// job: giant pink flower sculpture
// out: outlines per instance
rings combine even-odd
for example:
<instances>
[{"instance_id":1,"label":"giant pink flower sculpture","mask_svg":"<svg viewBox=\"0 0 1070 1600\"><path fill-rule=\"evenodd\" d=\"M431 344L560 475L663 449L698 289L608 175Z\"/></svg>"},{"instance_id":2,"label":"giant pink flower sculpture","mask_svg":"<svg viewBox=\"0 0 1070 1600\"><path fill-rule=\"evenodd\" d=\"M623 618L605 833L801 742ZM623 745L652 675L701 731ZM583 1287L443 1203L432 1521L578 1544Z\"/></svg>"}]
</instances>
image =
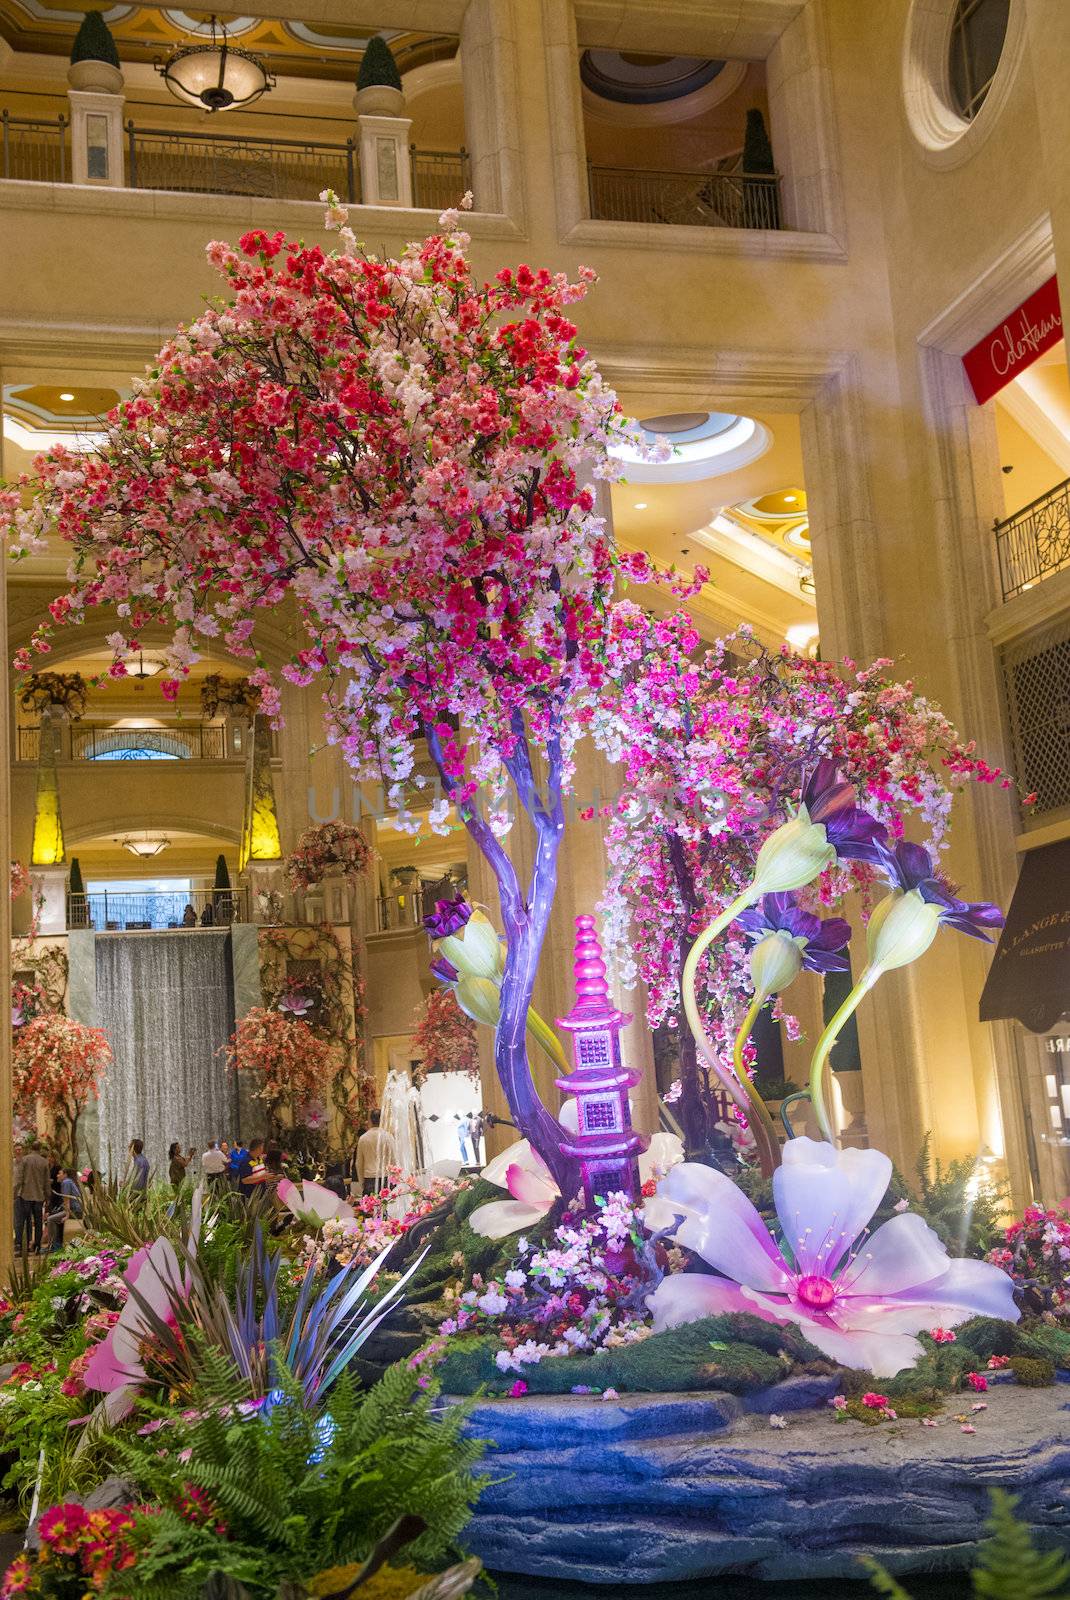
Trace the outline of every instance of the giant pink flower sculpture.
<instances>
[{"instance_id":1,"label":"giant pink flower sculpture","mask_svg":"<svg viewBox=\"0 0 1070 1600\"><path fill-rule=\"evenodd\" d=\"M177 1326L173 1308L175 1300L189 1293L173 1244L161 1236L149 1247L142 1248L130 1259L122 1279L128 1288L136 1285L136 1295L129 1295L114 1326L110 1329L105 1339L93 1349L84 1372L85 1387L104 1393L103 1409L108 1422L118 1422L132 1410L138 1390L148 1377L141 1356L142 1345L153 1336L153 1316L172 1326Z\"/></svg>"},{"instance_id":2,"label":"giant pink flower sculpture","mask_svg":"<svg viewBox=\"0 0 1070 1600\"><path fill-rule=\"evenodd\" d=\"M899 1214L869 1234L866 1230L893 1173L889 1158L876 1150L843 1149L803 1137L789 1140L772 1185L782 1238L776 1242L755 1207L729 1178L709 1168L688 1162L673 1167L644 1211L649 1227L675 1227L675 1241L702 1256L721 1276L678 1274L665 1278L649 1300L656 1332L710 1315L743 1311L773 1322L795 1322L809 1341L833 1360L888 1377L913 1364L922 1351L916 1332L932 1326L952 1327L978 1314L1018 1321L1011 1279L999 1268L978 1260L949 1258L943 1244L918 1214Z\"/></svg>"}]
</instances>

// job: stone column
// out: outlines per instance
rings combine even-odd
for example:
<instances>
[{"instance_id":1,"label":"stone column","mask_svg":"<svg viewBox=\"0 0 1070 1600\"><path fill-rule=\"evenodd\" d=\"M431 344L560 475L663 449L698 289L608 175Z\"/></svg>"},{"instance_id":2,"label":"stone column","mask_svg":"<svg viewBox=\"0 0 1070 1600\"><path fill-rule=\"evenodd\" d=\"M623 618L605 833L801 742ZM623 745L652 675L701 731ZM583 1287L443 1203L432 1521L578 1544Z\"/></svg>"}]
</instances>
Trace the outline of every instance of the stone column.
<instances>
[{"instance_id":1,"label":"stone column","mask_svg":"<svg viewBox=\"0 0 1070 1600\"><path fill-rule=\"evenodd\" d=\"M411 120L403 115L405 103L403 92L383 84L357 90L353 103L358 113L361 204L411 208L414 204L411 160L409 143Z\"/></svg>"},{"instance_id":2,"label":"stone column","mask_svg":"<svg viewBox=\"0 0 1070 1600\"><path fill-rule=\"evenodd\" d=\"M124 102L122 73L115 67L103 61L80 61L72 64L68 71L71 125L72 178L75 184L125 187L122 122Z\"/></svg>"},{"instance_id":3,"label":"stone column","mask_svg":"<svg viewBox=\"0 0 1070 1600\"><path fill-rule=\"evenodd\" d=\"M67 908L66 899L67 869L63 864L33 869L31 893L36 907L40 908L37 915L37 930L40 935L67 935Z\"/></svg>"},{"instance_id":4,"label":"stone column","mask_svg":"<svg viewBox=\"0 0 1070 1600\"><path fill-rule=\"evenodd\" d=\"M0 1271L5 1277L13 1259L13 1181L11 1045L11 899L9 894L0 894ZM6 860L11 858L10 754L0 765L0 833ZM7 684L6 665L10 660L7 618L7 563L0 563L0 660L5 663L4 683ZM0 750L11 752L11 693L0 694ZM0 476L6 471L3 440L0 433Z\"/></svg>"},{"instance_id":5,"label":"stone column","mask_svg":"<svg viewBox=\"0 0 1070 1600\"><path fill-rule=\"evenodd\" d=\"M461 26L460 53L463 85L466 147L470 154L475 209L484 212L503 212L519 220L523 207L522 153L519 121L514 113L519 97L515 6L500 0L469 0Z\"/></svg>"}]
</instances>

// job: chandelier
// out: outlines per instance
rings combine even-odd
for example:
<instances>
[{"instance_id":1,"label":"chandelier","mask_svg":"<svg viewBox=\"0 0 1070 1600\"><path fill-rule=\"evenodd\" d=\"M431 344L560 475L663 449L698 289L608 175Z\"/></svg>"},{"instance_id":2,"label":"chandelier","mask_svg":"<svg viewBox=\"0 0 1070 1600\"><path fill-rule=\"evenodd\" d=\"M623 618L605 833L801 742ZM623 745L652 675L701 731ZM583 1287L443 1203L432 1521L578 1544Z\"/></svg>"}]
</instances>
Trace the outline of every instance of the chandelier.
<instances>
[{"instance_id":1,"label":"chandelier","mask_svg":"<svg viewBox=\"0 0 1070 1600\"><path fill-rule=\"evenodd\" d=\"M140 679L146 679L154 676L164 669L165 662L151 657L146 658L140 650L136 657L129 657L123 663L128 677Z\"/></svg>"},{"instance_id":2,"label":"chandelier","mask_svg":"<svg viewBox=\"0 0 1070 1600\"><path fill-rule=\"evenodd\" d=\"M213 15L210 20L211 41L177 48L162 66L156 67L171 93L182 102L212 112L249 105L274 86L275 80L256 56L229 43L225 25Z\"/></svg>"},{"instance_id":3,"label":"chandelier","mask_svg":"<svg viewBox=\"0 0 1070 1600\"><path fill-rule=\"evenodd\" d=\"M150 859L155 857L170 846L171 841L167 836L145 834L139 837L133 836L126 836L121 841L122 847L140 859Z\"/></svg>"}]
</instances>

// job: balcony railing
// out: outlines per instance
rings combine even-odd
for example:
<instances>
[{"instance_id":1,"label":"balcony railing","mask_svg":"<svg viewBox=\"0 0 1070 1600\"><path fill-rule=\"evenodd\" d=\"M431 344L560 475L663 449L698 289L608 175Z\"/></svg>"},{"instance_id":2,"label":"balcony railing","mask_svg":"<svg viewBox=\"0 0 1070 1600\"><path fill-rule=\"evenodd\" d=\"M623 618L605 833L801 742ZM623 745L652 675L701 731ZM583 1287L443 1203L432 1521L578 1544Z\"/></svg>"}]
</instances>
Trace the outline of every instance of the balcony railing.
<instances>
[{"instance_id":1,"label":"balcony railing","mask_svg":"<svg viewBox=\"0 0 1070 1600\"><path fill-rule=\"evenodd\" d=\"M324 188L331 188L351 205L360 202L358 143L353 137L341 144L213 133L181 133L165 129L139 128L131 121L126 124L127 148L127 183L129 188L290 199L315 199Z\"/></svg>"},{"instance_id":2,"label":"balcony railing","mask_svg":"<svg viewBox=\"0 0 1070 1600\"><path fill-rule=\"evenodd\" d=\"M743 229L780 229L779 174L751 175L721 172L700 173L622 169L588 164L591 217L598 220Z\"/></svg>"},{"instance_id":3,"label":"balcony railing","mask_svg":"<svg viewBox=\"0 0 1070 1600\"><path fill-rule=\"evenodd\" d=\"M67 895L67 923L69 929L92 929L98 932L167 930L227 926L233 923L248 921L248 893L243 886L227 890L153 891L106 891Z\"/></svg>"},{"instance_id":4,"label":"balcony railing","mask_svg":"<svg viewBox=\"0 0 1070 1600\"><path fill-rule=\"evenodd\" d=\"M150 728L116 727L108 724L74 723L69 727L69 744L62 749L64 758L99 762L192 760L213 762L243 759L243 751L231 747L228 729L222 725L193 723L179 726ZM22 726L17 729L16 748L18 762L36 762L39 756L40 730L35 726ZM272 753L277 755L277 740L273 734Z\"/></svg>"},{"instance_id":5,"label":"balcony railing","mask_svg":"<svg viewBox=\"0 0 1070 1600\"><path fill-rule=\"evenodd\" d=\"M142 127L129 120L125 125L124 185L132 189L306 200L316 199L325 187L333 189L348 205L361 204L359 140L356 136L337 142ZM70 182L69 120L60 114L56 119L27 119L0 112L0 175L6 179L51 182ZM412 148L413 205L438 211L456 205L470 186L470 162L466 151L429 151Z\"/></svg>"},{"instance_id":6,"label":"balcony railing","mask_svg":"<svg viewBox=\"0 0 1070 1600\"><path fill-rule=\"evenodd\" d=\"M995 523L996 542L1004 601L1032 587L1041 580L1070 565L1070 478L1042 495L1010 517Z\"/></svg>"},{"instance_id":7,"label":"balcony railing","mask_svg":"<svg viewBox=\"0 0 1070 1600\"><path fill-rule=\"evenodd\" d=\"M456 206L471 186L469 157L465 149L455 152L422 151L411 147L412 168L413 202L415 207L441 211Z\"/></svg>"},{"instance_id":8,"label":"balcony railing","mask_svg":"<svg viewBox=\"0 0 1070 1600\"><path fill-rule=\"evenodd\" d=\"M380 895L377 900L377 928L380 933L421 926L424 909L424 898L422 888L417 886L386 895Z\"/></svg>"},{"instance_id":9,"label":"balcony railing","mask_svg":"<svg viewBox=\"0 0 1070 1600\"><path fill-rule=\"evenodd\" d=\"M5 109L0 115L0 136L2 140L2 175L4 179L18 179L53 183L67 181L70 169L67 147L69 121L61 114L55 120L14 118Z\"/></svg>"}]
</instances>

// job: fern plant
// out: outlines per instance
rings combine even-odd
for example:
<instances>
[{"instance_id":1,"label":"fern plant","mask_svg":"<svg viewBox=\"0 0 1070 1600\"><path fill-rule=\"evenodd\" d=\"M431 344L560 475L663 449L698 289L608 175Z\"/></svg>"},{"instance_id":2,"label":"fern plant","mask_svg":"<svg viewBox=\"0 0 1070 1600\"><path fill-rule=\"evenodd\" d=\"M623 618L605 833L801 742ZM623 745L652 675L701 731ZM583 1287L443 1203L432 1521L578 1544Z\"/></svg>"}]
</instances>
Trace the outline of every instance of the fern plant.
<instances>
[{"instance_id":1,"label":"fern plant","mask_svg":"<svg viewBox=\"0 0 1070 1600\"><path fill-rule=\"evenodd\" d=\"M915 1165L919 1206L928 1222L953 1254L983 1256L1003 1239L1002 1218L1007 1208L1009 1189L1007 1182L990 1179L976 1161L965 1159L944 1163L931 1157L931 1133L926 1133Z\"/></svg>"},{"instance_id":2,"label":"fern plant","mask_svg":"<svg viewBox=\"0 0 1070 1600\"><path fill-rule=\"evenodd\" d=\"M1070 1559L1061 1550L1041 1551L1036 1548L1029 1529L1015 1516L1018 1499L1002 1490L991 1490L991 1511L985 1525L990 1535L981 1548L980 1559L971 1576L971 1591L976 1600L1070 1600ZM863 1564L870 1573L874 1589L887 1600L912 1600L909 1594L874 1558L863 1558Z\"/></svg>"},{"instance_id":3,"label":"fern plant","mask_svg":"<svg viewBox=\"0 0 1070 1600\"><path fill-rule=\"evenodd\" d=\"M252 1600L273 1600L281 1588L301 1589L326 1568L386 1558L403 1549L406 1564L426 1571L449 1556L484 1481L474 1473L483 1445L464 1436L466 1413L461 1407L439 1408L434 1384L421 1390L417 1371L405 1363L394 1368L368 1393L360 1394L347 1374L332 1388L329 1406L307 1407L300 1381L283 1367L271 1408L211 1407L184 1426L116 1440L123 1475L134 1487L139 1505L131 1535L137 1562L121 1575L120 1592L130 1600L191 1600L211 1578L242 1584Z\"/></svg>"}]
</instances>

